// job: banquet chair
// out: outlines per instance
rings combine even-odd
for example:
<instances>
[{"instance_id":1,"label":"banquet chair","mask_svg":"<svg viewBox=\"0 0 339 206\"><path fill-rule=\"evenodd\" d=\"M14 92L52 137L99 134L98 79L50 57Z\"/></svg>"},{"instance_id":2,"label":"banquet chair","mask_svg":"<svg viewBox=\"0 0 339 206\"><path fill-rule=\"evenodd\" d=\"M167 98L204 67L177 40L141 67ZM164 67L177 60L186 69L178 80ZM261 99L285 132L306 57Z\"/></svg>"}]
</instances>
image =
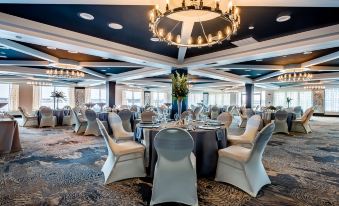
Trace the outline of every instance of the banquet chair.
<instances>
[{"instance_id":1,"label":"banquet chair","mask_svg":"<svg viewBox=\"0 0 339 206\"><path fill-rule=\"evenodd\" d=\"M121 110L125 109L129 109L129 106L127 105L121 105L120 108Z\"/></svg>"},{"instance_id":2,"label":"banquet chair","mask_svg":"<svg viewBox=\"0 0 339 206\"><path fill-rule=\"evenodd\" d=\"M134 133L132 132L128 132L124 129L122 121L119 115L115 113L109 113L108 118L108 120L109 124L112 129L113 133L113 137L118 141L120 141L133 140L134 136Z\"/></svg>"},{"instance_id":3,"label":"banquet chair","mask_svg":"<svg viewBox=\"0 0 339 206\"><path fill-rule=\"evenodd\" d=\"M118 144L108 135L107 131L101 121L98 118L96 121L102 136L103 136L108 150L108 155L106 160L101 170L104 174L104 184L107 184L121 180L126 179L137 177L145 177L146 175L144 164L144 150L145 150L144 146L133 141L124 142Z\"/></svg>"},{"instance_id":4,"label":"banquet chair","mask_svg":"<svg viewBox=\"0 0 339 206\"><path fill-rule=\"evenodd\" d=\"M224 124L225 129L226 128L229 128L232 123L233 116L228 112L224 112L220 114L217 118L217 120L223 124Z\"/></svg>"},{"instance_id":5,"label":"banquet chair","mask_svg":"<svg viewBox=\"0 0 339 206\"><path fill-rule=\"evenodd\" d=\"M280 110L276 112L275 117L274 123L275 125L274 133L284 133L289 134L287 120L288 116L288 112L284 110Z\"/></svg>"},{"instance_id":6,"label":"banquet chair","mask_svg":"<svg viewBox=\"0 0 339 206\"><path fill-rule=\"evenodd\" d=\"M85 121L87 121L85 113L86 109L87 108L80 108L79 111L81 115L81 116L78 117Z\"/></svg>"},{"instance_id":7,"label":"banquet chair","mask_svg":"<svg viewBox=\"0 0 339 206\"><path fill-rule=\"evenodd\" d=\"M302 114L302 110L301 106L298 106L294 107L293 111L296 115L297 120L298 119L301 118Z\"/></svg>"},{"instance_id":8,"label":"banquet chair","mask_svg":"<svg viewBox=\"0 0 339 206\"><path fill-rule=\"evenodd\" d=\"M62 125L71 126L72 124L72 115L70 111L71 111L71 107L69 106L65 106L63 109L63 118ZM66 110L66 115L65 113Z\"/></svg>"},{"instance_id":9,"label":"banquet chair","mask_svg":"<svg viewBox=\"0 0 339 206\"><path fill-rule=\"evenodd\" d=\"M130 109L131 112L139 112L139 107L135 105L132 105Z\"/></svg>"},{"instance_id":10,"label":"banquet chair","mask_svg":"<svg viewBox=\"0 0 339 206\"><path fill-rule=\"evenodd\" d=\"M22 126L25 127L33 127L33 126L37 127L38 125L38 117L36 116L32 116L27 114L22 107L18 107L18 109L22 116Z\"/></svg>"},{"instance_id":11,"label":"banquet chair","mask_svg":"<svg viewBox=\"0 0 339 206\"><path fill-rule=\"evenodd\" d=\"M277 106L276 108L277 112L278 110L282 110L283 108L283 106Z\"/></svg>"},{"instance_id":12,"label":"banquet chair","mask_svg":"<svg viewBox=\"0 0 339 206\"><path fill-rule=\"evenodd\" d=\"M261 123L261 118L259 115L255 115L248 119L246 126L245 131L242 135L236 136L238 135L229 135L228 140L231 145L242 144L252 144L254 140Z\"/></svg>"},{"instance_id":13,"label":"banquet chair","mask_svg":"<svg viewBox=\"0 0 339 206\"><path fill-rule=\"evenodd\" d=\"M133 115L131 111L128 109L124 109L122 110L117 114L120 116L120 117L122 121L123 128L128 132L132 132L131 121L132 115Z\"/></svg>"},{"instance_id":14,"label":"banquet chair","mask_svg":"<svg viewBox=\"0 0 339 206\"><path fill-rule=\"evenodd\" d=\"M193 112L190 110L186 110L188 111L184 111L181 115L181 119L185 119L187 117L191 114L193 118Z\"/></svg>"},{"instance_id":15,"label":"banquet chair","mask_svg":"<svg viewBox=\"0 0 339 206\"><path fill-rule=\"evenodd\" d=\"M251 149L239 146L232 146L222 149L218 151L219 156L216 173L215 181L219 181L223 182L228 183L237 187L244 191L253 197L257 197L257 194L264 185L271 184L271 182L268 176L262 163L262 156L264 152L266 146L271 137L274 129L274 124L270 123L259 132L255 139L253 146Z\"/></svg>"},{"instance_id":16,"label":"banquet chair","mask_svg":"<svg viewBox=\"0 0 339 206\"><path fill-rule=\"evenodd\" d=\"M240 118L239 124L237 125L241 128L242 128L246 127L247 121L247 116L245 112L245 110L241 110L235 109L236 110L238 115Z\"/></svg>"},{"instance_id":17,"label":"banquet chair","mask_svg":"<svg viewBox=\"0 0 339 206\"><path fill-rule=\"evenodd\" d=\"M310 121L311 117L312 117L314 112L313 108L308 108L310 109L307 109L301 119L292 120L292 126L291 131L295 132L299 132L306 133L306 134L312 132L309 121Z\"/></svg>"},{"instance_id":18,"label":"banquet chair","mask_svg":"<svg viewBox=\"0 0 339 206\"><path fill-rule=\"evenodd\" d=\"M198 205L197 190L197 180L195 164L196 160L192 151L194 144L191 135L185 130L177 128L169 128L161 130L155 137L154 146L158 155L158 159L155 168L153 183L152 194L150 205L153 205L166 202L174 202L183 203L189 205Z\"/></svg>"},{"instance_id":19,"label":"banquet chair","mask_svg":"<svg viewBox=\"0 0 339 206\"><path fill-rule=\"evenodd\" d=\"M99 128L96 120L97 116L95 111L91 109L87 109L85 112L85 115L87 120L87 124L86 129L84 135L92 135L99 136L100 134Z\"/></svg>"},{"instance_id":20,"label":"banquet chair","mask_svg":"<svg viewBox=\"0 0 339 206\"><path fill-rule=\"evenodd\" d=\"M80 134L85 132L87 125L87 121L83 119L85 118L80 118L78 112L75 110L71 110L72 114L74 118L75 123L74 130L75 133Z\"/></svg>"},{"instance_id":21,"label":"banquet chair","mask_svg":"<svg viewBox=\"0 0 339 206\"><path fill-rule=\"evenodd\" d=\"M152 116L156 116L155 112L146 110L147 111L142 112L141 115L141 122L152 122Z\"/></svg>"},{"instance_id":22,"label":"banquet chair","mask_svg":"<svg viewBox=\"0 0 339 206\"><path fill-rule=\"evenodd\" d=\"M47 107L40 107L39 112L40 110L41 116L41 118L39 127L55 127L57 122L56 116L53 116L53 110L51 108Z\"/></svg>"},{"instance_id":23,"label":"banquet chair","mask_svg":"<svg viewBox=\"0 0 339 206\"><path fill-rule=\"evenodd\" d=\"M216 120L218 116L220 111L219 107L215 106L214 105L211 109L211 118L212 120Z\"/></svg>"},{"instance_id":24,"label":"banquet chair","mask_svg":"<svg viewBox=\"0 0 339 206\"><path fill-rule=\"evenodd\" d=\"M203 107L201 106L197 106L193 111L193 119L196 120L200 120L199 117L203 109Z\"/></svg>"},{"instance_id":25,"label":"banquet chair","mask_svg":"<svg viewBox=\"0 0 339 206\"><path fill-rule=\"evenodd\" d=\"M254 110L250 108L247 108L243 111L245 111L245 115L247 116L247 119L253 116L254 114L255 116L255 111Z\"/></svg>"}]
</instances>

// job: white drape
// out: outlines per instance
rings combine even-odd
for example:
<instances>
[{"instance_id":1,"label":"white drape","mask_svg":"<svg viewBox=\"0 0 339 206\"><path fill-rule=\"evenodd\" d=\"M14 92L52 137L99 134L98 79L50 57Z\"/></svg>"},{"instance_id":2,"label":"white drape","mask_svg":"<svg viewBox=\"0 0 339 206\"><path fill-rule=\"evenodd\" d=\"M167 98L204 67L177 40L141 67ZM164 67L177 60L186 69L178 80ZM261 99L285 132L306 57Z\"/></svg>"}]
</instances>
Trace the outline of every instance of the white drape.
<instances>
[{"instance_id":1,"label":"white drape","mask_svg":"<svg viewBox=\"0 0 339 206\"><path fill-rule=\"evenodd\" d=\"M69 106L73 107L71 108L75 107L75 89L73 87L69 87L68 90L69 95L68 93L69 101Z\"/></svg>"},{"instance_id":2,"label":"white drape","mask_svg":"<svg viewBox=\"0 0 339 206\"><path fill-rule=\"evenodd\" d=\"M19 85L12 84L10 85L9 98L9 103L8 105L9 111L18 111L19 101Z\"/></svg>"},{"instance_id":3,"label":"white drape","mask_svg":"<svg viewBox=\"0 0 339 206\"><path fill-rule=\"evenodd\" d=\"M33 111L39 110L40 106L41 94L41 86L33 86L33 98L32 107Z\"/></svg>"},{"instance_id":4,"label":"white drape","mask_svg":"<svg viewBox=\"0 0 339 206\"><path fill-rule=\"evenodd\" d=\"M90 103L91 101L91 89L89 88L85 88L85 103Z\"/></svg>"}]
</instances>

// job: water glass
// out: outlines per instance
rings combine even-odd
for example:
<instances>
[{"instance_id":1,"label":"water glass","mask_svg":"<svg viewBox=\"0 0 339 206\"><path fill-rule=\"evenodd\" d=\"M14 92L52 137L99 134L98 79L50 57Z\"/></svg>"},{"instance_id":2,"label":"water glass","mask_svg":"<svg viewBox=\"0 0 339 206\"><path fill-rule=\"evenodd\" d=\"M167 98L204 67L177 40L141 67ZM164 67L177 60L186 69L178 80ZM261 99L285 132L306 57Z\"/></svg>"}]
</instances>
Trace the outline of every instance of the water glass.
<instances>
[{"instance_id":1,"label":"water glass","mask_svg":"<svg viewBox=\"0 0 339 206\"><path fill-rule=\"evenodd\" d=\"M152 116L152 121L153 125L157 123L157 116Z\"/></svg>"}]
</instances>

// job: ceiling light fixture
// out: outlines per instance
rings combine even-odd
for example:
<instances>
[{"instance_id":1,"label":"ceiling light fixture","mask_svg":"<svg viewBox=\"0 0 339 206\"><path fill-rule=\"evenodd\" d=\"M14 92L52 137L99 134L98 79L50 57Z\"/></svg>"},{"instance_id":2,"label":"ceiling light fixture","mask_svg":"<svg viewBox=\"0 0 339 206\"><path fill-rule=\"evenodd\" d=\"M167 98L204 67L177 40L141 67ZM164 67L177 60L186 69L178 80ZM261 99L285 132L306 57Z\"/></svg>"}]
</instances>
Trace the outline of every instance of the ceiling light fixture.
<instances>
[{"instance_id":1,"label":"ceiling light fixture","mask_svg":"<svg viewBox=\"0 0 339 206\"><path fill-rule=\"evenodd\" d=\"M38 86L52 86L52 83L51 82L47 82L35 81L30 81L32 82L27 82L27 85Z\"/></svg>"},{"instance_id":2,"label":"ceiling light fixture","mask_svg":"<svg viewBox=\"0 0 339 206\"><path fill-rule=\"evenodd\" d=\"M51 50L56 50L56 47L48 46L47 48Z\"/></svg>"},{"instance_id":3,"label":"ceiling light fixture","mask_svg":"<svg viewBox=\"0 0 339 206\"><path fill-rule=\"evenodd\" d=\"M76 51L68 50L69 53L75 54L79 53Z\"/></svg>"},{"instance_id":4,"label":"ceiling light fixture","mask_svg":"<svg viewBox=\"0 0 339 206\"><path fill-rule=\"evenodd\" d=\"M113 29L118 30L122 29L124 27L120 24L116 23L109 23L108 26Z\"/></svg>"},{"instance_id":5,"label":"ceiling light fixture","mask_svg":"<svg viewBox=\"0 0 339 206\"><path fill-rule=\"evenodd\" d=\"M160 39L156 37L153 37L149 39L154 42L158 42L159 40Z\"/></svg>"},{"instance_id":6,"label":"ceiling light fixture","mask_svg":"<svg viewBox=\"0 0 339 206\"><path fill-rule=\"evenodd\" d=\"M311 51L305 51L303 54L305 55L310 54L313 52Z\"/></svg>"},{"instance_id":7,"label":"ceiling light fixture","mask_svg":"<svg viewBox=\"0 0 339 206\"><path fill-rule=\"evenodd\" d=\"M276 18L276 21L282 23L280 22L285 22L291 19L291 16L286 14L285 15L281 15Z\"/></svg>"},{"instance_id":8,"label":"ceiling light fixture","mask_svg":"<svg viewBox=\"0 0 339 206\"><path fill-rule=\"evenodd\" d=\"M52 63L48 65L51 67L53 67L56 69L48 69L46 72L46 74L52 77L59 78L65 78L69 79L78 78L84 78L85 76L86 75L82 72L80 71L76 71L82 69L82 67L78 65L69 64L63 63Z\"/></svg>"},{"instance_id":9,"label":"ceiling light fixture","mask_svg":"<svg viewBox=\"0 0 339 206\"><path fill-rule=\"evenodd\" d=\"M180 47L199 47L211 46L216 44L220 44L225 40L230 40L231 36L236 34L240 24L240 9L233 5L232 0L228 1L230 2L224 12L220 8L220 0L216 0L213 6L206 5L211 2L206 3L202 0L182 0L181 6L174 8L170 8L168 0L166 1L166 10L162 12L157 4L150 12L149 15L149 30L153 33L153 37L165 42L169 45L174 45ZM181 38L181 32L176 30L177 26L182 22L186 21L189 18L200 26L202 31L194 37L185 38ZM218 26L217 30L207 31L208 26L204 26L203 22L205 25L209 22ZM165 20L169 18L175 20L177 23L173 26L169 26ZM223 23L216 24L214 20L220 19L224 19Z\"/></svg>"},{"instance_id":10,"label":"ceiling light fixture","mask_svg":"<svg viewBox=\"0 0 339 206\"><path fill-rule=\"evenodd\" d=\"M79 15L82 19L89 20L94 20L94 16L88 13L79 13Z\"/></svg>"},{"instance_id":11,"label":"ceiling light fixture","mask_svg":"<svg viewBox=\"0 0 339 206\"><path fill-rule=\"evenodd\" d=\"M249 30L253 30L254 28L254 26L249 26L248 28Z\"/></svg>"},{"instance_id":12,"label":"ceiling light fixture","mask_svg":"<svg viewBox=\"0 0 339 206\"><path fill-rule=\"evenodd\" d=\"M309 86L305 86L304 89L307 90L321 90L325 89L325 86L321 85L311 85Z\"/></svg>"},{"instance_id":13,"label":"ceiling light fixture","mask_svg":"<svg viewBox=\"0 0 339 206\"><path fill-rule=\"evenodd\" d=\"M306 72L304 72L310 69L306 68L293 68L291 69L285 69L284 72L283 70L284 74L278 76L277 79L278 81L283 82L304 82L312 80L313 76L314 75Z\"/></svg>"},{"instance_id":14,"label":"ceiling light fixture","mask_svg":"<svg viewBox=\"0 0 339 206\"><path fill-rule=\"evenodd\" d=\"M249 72L252 71L248 69L244 71Z\"/></svg>"}]
</instances>

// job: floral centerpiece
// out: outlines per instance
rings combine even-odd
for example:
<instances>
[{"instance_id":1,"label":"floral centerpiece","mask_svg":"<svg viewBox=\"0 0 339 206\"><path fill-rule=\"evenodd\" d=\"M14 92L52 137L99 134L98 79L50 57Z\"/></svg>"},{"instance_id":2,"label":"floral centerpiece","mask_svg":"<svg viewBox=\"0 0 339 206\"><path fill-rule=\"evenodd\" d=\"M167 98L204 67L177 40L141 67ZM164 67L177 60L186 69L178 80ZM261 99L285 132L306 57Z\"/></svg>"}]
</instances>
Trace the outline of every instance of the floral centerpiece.
<instances>
[{"instance_id":1,"label":"floral centerpiece","mask_svg":"<svg viewBox=\"0 0 339 206\"><path fill-rule=\"evenodd\" d=\"M53 91L51 94L51 96L54 100L54 110L55 108L55 101L57 104L57 109L59 109L58 106L59 100L61 100L65 101L66 99L65 94L61 91Z\"/></svg>"},{"instance_id":2,"label":"floral centerpiece","mask_svg":"<svg viewBox=\"0 0 339 206\"><path fill-rule=\"evenodd\" d=\"M187 75L183 74L180 75L177 71L176 73L171 75L172 83L172 96L176 98L177 100L178 110L178 114L180 118L181 115L182 104L183 98L184 98L188 95L189 91L189 88Z\"/></svg>"},{"instance_id":3,"label":"floral centerpiece","mask_svg":"<svg viewBox=\"0 0 339 206\"><path fill-rule=\"evenodd\" d=\"M289 97L288 98L287 96L286 101L288 105L288 109L290 106L290 104L293 99Z\"/></svg>"}]
</instances>

